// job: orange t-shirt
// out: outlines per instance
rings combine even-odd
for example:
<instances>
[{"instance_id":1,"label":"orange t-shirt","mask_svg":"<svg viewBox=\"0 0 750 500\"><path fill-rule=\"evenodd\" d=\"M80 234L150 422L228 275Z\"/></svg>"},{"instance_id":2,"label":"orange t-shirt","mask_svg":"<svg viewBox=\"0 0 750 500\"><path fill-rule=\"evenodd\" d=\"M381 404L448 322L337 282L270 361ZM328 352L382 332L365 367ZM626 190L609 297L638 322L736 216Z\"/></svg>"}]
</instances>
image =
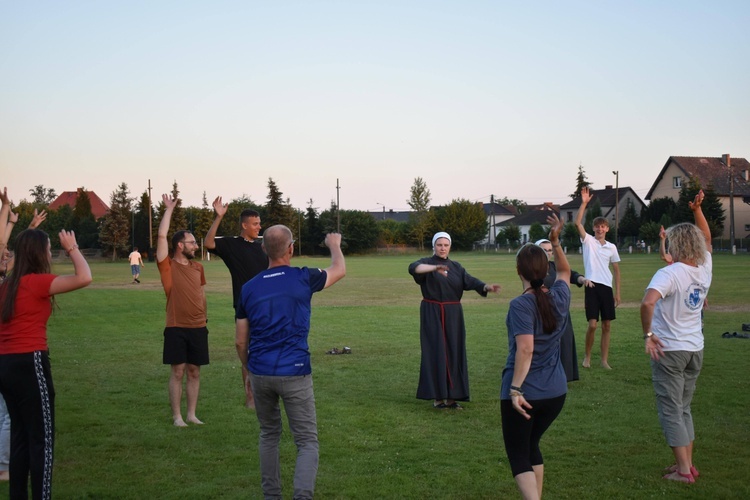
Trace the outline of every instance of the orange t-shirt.
<instances>
[{"instance_id":1,"label":"orange t-shirt","mask_svg":"<svg viewBox=\"0 0 750 500\"><path fill-rule=\"evenodd\" d=\"M185 265L178 263L171 258L167 258L157 263L163 287L167 296L166 313L166 327L198 328L206 326L206 302L203 287L206 283L203 266L199 263L191 260Z\"/></svg>"}]
</instances>

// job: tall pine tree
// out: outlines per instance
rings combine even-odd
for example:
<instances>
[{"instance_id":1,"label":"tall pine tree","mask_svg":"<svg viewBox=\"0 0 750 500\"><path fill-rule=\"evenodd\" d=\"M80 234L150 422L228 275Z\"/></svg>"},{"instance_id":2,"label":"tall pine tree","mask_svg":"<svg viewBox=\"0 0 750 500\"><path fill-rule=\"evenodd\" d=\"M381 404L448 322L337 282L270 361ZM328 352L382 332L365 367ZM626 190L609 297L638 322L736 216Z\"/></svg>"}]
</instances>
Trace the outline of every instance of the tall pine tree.
<instances>
[{"instance_id":1,"label":"tall pine tree","mask_svg":"<svg viewBox=\"0 0 750 500\"><path fill-rule=\"evenodd\" d=\"M133 215L131 205L132 200L129 196L129 190L126 183L123 182L119 185L117 190L111 193L110 202L110 211L102 218L99 236L100 241L105 252L112 252L112 261L115 261L120 254L125 254L130 247L134 237L133 228Z\"/></svg>"}]
</instances>

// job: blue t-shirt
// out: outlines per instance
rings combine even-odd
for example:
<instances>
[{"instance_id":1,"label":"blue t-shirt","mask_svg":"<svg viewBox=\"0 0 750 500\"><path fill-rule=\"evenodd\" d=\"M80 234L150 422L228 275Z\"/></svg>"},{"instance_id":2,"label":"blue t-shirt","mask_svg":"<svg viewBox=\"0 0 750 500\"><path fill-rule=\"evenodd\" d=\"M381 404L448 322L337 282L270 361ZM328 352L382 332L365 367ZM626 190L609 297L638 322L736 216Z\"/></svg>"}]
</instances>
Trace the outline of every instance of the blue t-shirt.
<instances>
[{"instance_id":1,"label":"blue t-shirt","mask_svg":"<svg viewBox=\"0 0 750 500\"><path fill-rule=\"evenodd\" d=\"M255 375L285 376L306 375L311 373L310 355L307 341L310 327L311 303L312 294L323 289L326 282L326 272L321 270L286 266L280 266L263 271L243 285L237 310L237 318L243 319L247 318L249 323L248 370Z\"/></svg>"},{"instance_id":2,"label":"blue t-shirt","mask_svg":"<svg viewBox=\"0 0 750 500\"><path fill-rule=\"evenodd\" d=\"M549 334L544 333L541 319L536 304L536 297L532 294L524 294L515 298L510 302L506 325L508 331L509 353L502 377L501 399L510 399L509 390L513 377L517 348L515 335L534 334L534 349L529 371L521 387L526 400L535 400L548 399L560 396L567 392L567 381L560 357L560 339L566 328L571 294L568 284L559 280L552 285L548 294L554 315L557 321L557 328Z\"/></svg>"}]
</instances>

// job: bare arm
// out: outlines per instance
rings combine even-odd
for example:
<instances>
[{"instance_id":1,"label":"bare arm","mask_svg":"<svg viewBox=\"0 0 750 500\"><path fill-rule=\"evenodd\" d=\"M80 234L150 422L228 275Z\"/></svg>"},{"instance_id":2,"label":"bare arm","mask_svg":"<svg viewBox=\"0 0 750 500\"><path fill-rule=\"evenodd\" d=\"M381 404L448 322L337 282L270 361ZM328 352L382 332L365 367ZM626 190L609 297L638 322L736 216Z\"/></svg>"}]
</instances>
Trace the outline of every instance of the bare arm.
<instances>
[{"instance_id":1,"label":"bare arm","mask_svg":"<svg viewBox=\"0 0 750 500\"><path fill-rule=\"evenodd\" d=\"M340 246L341 242L341 234L337 233L330 233L326 235L325 244L329 249L331 253L331 265L325 270L327 275L325 287L326 288L334 284L345 276L346 272L345 260Z\"/></svg>"},{"instance_id":2,"label":"bare arm","mask_svg":"<svg viewBox=\"0 0 750 500\"><path fill-rule=\"evenodd\" d=\"M5 232L2 237L0 241L3 247L7 246L7 243L12 233L13 229L17 223L19 216L12 211L8 211L7 221L7 225L5 227Z\"/></svg>"},{"instance_id":3,"label":"bare arm","mask_svg":"<svg viewBox=\"0 0 750 500\"><path fill-rule=\"evenodd\" d=\"M700 190L693 202L689 202L689 207L693 212L696 226L703 232L706 242L707 251L712 252L712 240L709 225L702 211L702 203L705 196L703 190Z\"/></svg>"},{"instance_id":4,"label":"bare arm","mask_svg":"<svg viewBox=\"0 0 750 500\"><path fill-rule=\"evenodd\" d=\"M571 269L568 261L559 241L559 236L562 230L563 224L556 214L552 214L551 216L547 217L547 221L550 226L550 230L549 239L552 245L555 258L555 263L557 271L556 280L562 280L569 286L571 274Z\"/></svg>"},{"instance_id":5,"label":"bare arm","mask_svg":"<svg viewBox=\"0 0 750 500\"><path fill-rule=\"evenodd\" d=\"M75 274L57 276L50 285L49 292L50 295L55 295L72 291L88 286L92 281L92 275L88 264L77 245L74 232L62 230L59 234L60 243L63 248L70 257L74 267Z\"/></svg>"},{"instance_id":6,"label":"bare arm","mask_svg":"<svg viewBox=\"0 0 750 500\"><path fill-rule=\"evenodd\" d=\"M167 240L172 214L178 200L172 199L168 194L162 194L162 200L165 206L165 211L159 226L157 236L157 249L156 254L157 262L160 262L167 258L169 251L169 245Z\"/></svg>"},{"instance_id":7,"label":"bare arm","mask_svg":"<svg viewBox=\"0 0 750 500\"><path fill-rule=\"evenodd\" d=\"M7 188L3 188L0 192L0 201L1 205L0 210L0 250L6 247L9 236L9 232L7 235L7 223L10 210L10 206L9 201L7 194Z\"/></svg>"},{"instance_id":8,"label":"bare arm","mask_svg":"<svg viewBox=\"0 0 750 500\"><path fill-rule=\"evenodd\" d=\"M580 238L583 240L587 234L584 227L582 222L586 209L587 205L592 198L588 187L583 187L581 191L581 196L582 202L580 206L577 214L575 223L579 233Z\"/></svg>"},{"instance_id":9,"label":"bare arm","mask_svg":"<svg viewBox=\"0 0 750 500\"><path fill-rule=\"evenodd\" d=\"M651 331L651 325L656 303L662 298L660 293L654 289L648 288L642 301L640 309L642 328L644 335ZM646 354L649 354L655 361L659 359L659 355L663 355L663 342L653 334L650 338L645 339L646 347Z\"/></svg>"},{"instance_id":10,"label":"bare arm","mask_svg":"<svg viewBox=\"0 0 750 500\"><path fill-rule=\"evenodd\" d=\"M213 207L216 213L216 216L205 238L204 242L206 249L211 250L215 249L215 239L217 231L223 217L226 213L229 204L222 204L222 199L219 195L213 202Z\"/></svg>"},{"instance_id":11,"label":"bare arm","mask_svg":"<svg viewBox=\"0 0 750 500\"><path fill-rule=\"evenodd\" d=\"M621 301L620 287L621 283L621 276L619 267L619 263L613 263L612 265L613 275L615 287L615 295L614 293L615 305L616 307L620 305Z\"/></svg>"},{"instance_id":12,"label":"bare arm","mask_svg":"<svg viewBox=\"0 0 750 500\"><path fill-rule=\"evenodd\" d=\"M34 215L28 227L30 229L35 229L39 226L46 220L47 216L47 212L44 210L38 213L37 209L34 209Z\"/></svg>"},{"instance_id":13,"label":"bare arm","mask_svg":"<svg viewBox=\"0 0 750 500\"><path fill-rule=\"evenodd\" d=\"M672 264L673 260L670 254L666 252L666 232L663 226L661 226L659 235L660 239L659 251L661 259L668 264Z\"/></svg>"},{"instance_id":14,"label":"bare arm","mask_svg":"<svg viewBox=\"0 0 750 500\"><path fill-rule=\"evenodd\" d=\"M530 334L520 334L515 336L516 350L514 370L511 385L515 387L521 387L529 371L532 359L534 346L534 335ZM525 400L523 394L515 395L513 390L511 390L511 399L514 409L524 416L527 420L531 418L525 410L533 407Z\"/></svg>"}]
</instances>

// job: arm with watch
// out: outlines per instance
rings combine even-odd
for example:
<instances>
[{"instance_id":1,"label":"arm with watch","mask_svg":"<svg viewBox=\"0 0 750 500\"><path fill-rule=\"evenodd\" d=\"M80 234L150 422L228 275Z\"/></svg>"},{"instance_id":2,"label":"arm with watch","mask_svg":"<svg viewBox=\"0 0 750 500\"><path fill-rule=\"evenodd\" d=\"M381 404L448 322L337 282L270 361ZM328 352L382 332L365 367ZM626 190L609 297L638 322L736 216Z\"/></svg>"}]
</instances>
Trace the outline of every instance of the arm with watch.
<instances>
[{"instance_id":1,"label":"arm with watch","mask_svg":"<svg viewBox=\"0 0 750 500\"><path fill-rule=\"evenodd\" d=\"M660 293L656 289L649 288L646 292L641 304L640 311L645 349L645 353L649 355L654 361L658 361L659 357L663 355L663 342L650 330L656 303L662 298Z\"/></svg>"}]
</instances>

